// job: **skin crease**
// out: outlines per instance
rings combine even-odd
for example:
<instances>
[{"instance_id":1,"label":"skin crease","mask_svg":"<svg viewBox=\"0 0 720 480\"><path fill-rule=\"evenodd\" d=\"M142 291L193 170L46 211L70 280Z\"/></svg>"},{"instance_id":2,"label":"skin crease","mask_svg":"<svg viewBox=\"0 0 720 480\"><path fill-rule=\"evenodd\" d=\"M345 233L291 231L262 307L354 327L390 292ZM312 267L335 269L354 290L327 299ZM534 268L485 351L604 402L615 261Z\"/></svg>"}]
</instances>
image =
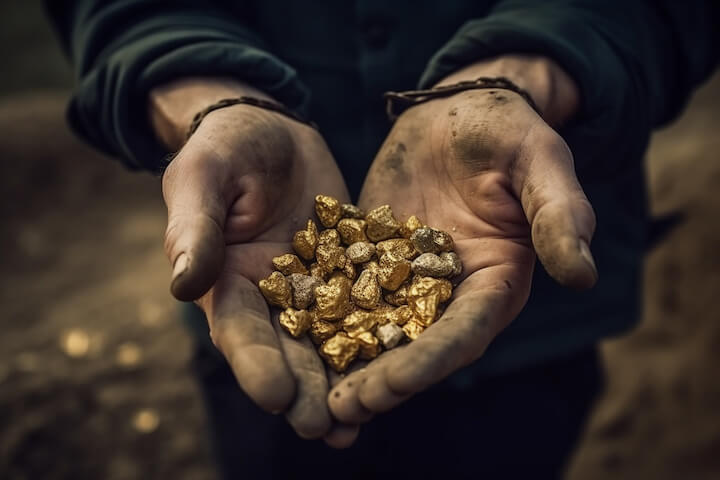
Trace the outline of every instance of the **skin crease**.
<instances>
[{"instance_id":1,"label":"skin crease","mask_svg":"<svg viewBox=\"0 0 720 480\"><path fill-rule=\"evenodd\" d=\"M345 423L364 423L378 413L385 412L480 357L491 340L515 318L528 299L536 252L547 271L561 284L579 289L592 287L598 277L587 247L595 227L594 213L575 176L572 156L564 141L547 123L559 124L574 112L572 90L557 88L570 80L555 65L536 58L518 57L509 62L482 62L463 75L451 75L444 84L484 76L508 76L529 90L546 116L544 120L515 92L496 89L472 90L412 107L399 117L372 165L361 194L360 206L364 208L389 203L400 220L414 214L427 224L451 232L465 269L443 316L414 341L383 354L365 368L349 375L330 392L328 402L333 415ZM537 77L534 90L530 79ZM554 80L542 73L555 75Z\"/></svg>"},{"instance_id":2,"label":"skin crease","mask_svg":"<svg viewBox=\"0 0 720 480\"><path fill-rule=\"evenodd\" d=\"M256 284L272 271L271 258L291 250L290 238L313 215L315 194L325 193L347 202L349 197L340 173L325 143L316 130L276 113L245 105L222 108L206 116L195 133L183 144L192 114L222 98L262 94L235 82L222 79L186 79L153 91L150 116L158 136L171 150L180 149L162 178L163 195L168 208L168 223L165 242L166 252L174 268L171 290L178 299L195 301L206 313L213 341L226 358L243 390L265 411L284 414L291 427L303 438L330 437L329 443L340 448L353 442L358 427L333 424L326 401L329 388L338 382L338 378L329 376L313 345L307 340L299 342L280 333L276 314L272 315Z\"/></svg>"}]
</instances>

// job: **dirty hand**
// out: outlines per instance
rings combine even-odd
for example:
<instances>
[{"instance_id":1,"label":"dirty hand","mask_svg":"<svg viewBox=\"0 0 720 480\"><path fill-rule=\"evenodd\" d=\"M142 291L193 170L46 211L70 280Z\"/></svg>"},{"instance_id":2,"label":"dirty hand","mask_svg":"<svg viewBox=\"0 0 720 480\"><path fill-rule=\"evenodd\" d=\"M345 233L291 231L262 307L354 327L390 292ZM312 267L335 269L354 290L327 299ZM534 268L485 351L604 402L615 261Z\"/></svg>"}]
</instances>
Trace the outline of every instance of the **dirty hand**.
<instances>
[{"instance_id":1,"label":"dirty hand","mask_svg":"<svg viewBox=\"0 0 720 480\"><path fill-rule=\"evenodd\" d=\"M275 413L284 412L289 422L299 435L306 438L318 438L332 433L326 397L330 387L324 365L308 339L298 341L280 333L277 318L271 320L270 311L256 284L271 272L271 259L290 250L289 240L313 213L315 195L322 192L347 202L348 194L340 173L322 137L312 128L278 113L247 105L237 105L216 110L205 117L193 135L183 144L193 114L222 99L245 95L270 99L262 93L231 80L213 79L187 79L157 88L151 94L150 118L157 135L169 149L179 151L167 168L162 179L163 194L168 210L165 249L173 268L171 289L174 296L183 301L195 301L206 313L213 341L226 358L242 389L264 410Z\"/></svg>"},{"instance_id":2,"label":"dirty hand","mask_svg":"<svg viewBox=\"0 0 720 480\"><path fill-rule=\"evenodd\" d=\"M568 118L577 106L577 93L571 80L549 60L524 57L503 58L476 64L443 80L442 85L484 76L506 76L530 92L543 114L542 119L521 96L507 89L482 89L466 91L447 98L431 100L406 110L398 119L374 161L361 193L360 206L366 208L389 203L399 219L414 214L427 224L451 233L465 269L443 316L412 342L385 353L365 368L350 374L331 391L328 400L332 414L345 423L366 423L375 413L385 412L479 358L493 338L515 318L527 301L536 254L550 275L563 285L581 289L591 287L598 276L588 247L595 227L594 213L576 178L571 151L551 126Z\"/></svg>"}]
</instances>

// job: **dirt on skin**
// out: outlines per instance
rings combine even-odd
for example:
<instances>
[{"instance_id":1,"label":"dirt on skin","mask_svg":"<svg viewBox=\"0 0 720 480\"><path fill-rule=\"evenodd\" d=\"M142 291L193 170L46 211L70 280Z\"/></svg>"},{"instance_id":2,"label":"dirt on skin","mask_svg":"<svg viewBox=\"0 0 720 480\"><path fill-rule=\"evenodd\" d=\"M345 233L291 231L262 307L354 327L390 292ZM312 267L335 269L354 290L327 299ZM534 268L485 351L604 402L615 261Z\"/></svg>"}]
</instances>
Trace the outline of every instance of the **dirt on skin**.
<instances>
[{"instance_id":1,"label":"dirt on skin","mask_svg":"<svg viewBox=\"0 0 720 480\"><path fill-rule=\"evenodd\" d=\"M23 42L37 55L12 57L13 67L0 80L0 87L17 90L25 84L36 89L0 99L0 311L0 479L115 479L162 478L206 480L215 479L201 399L188 368L192 344L179 322L176 304L167 292L170 270L161 248L165 217L158 179L146 174L133 174L86 148L70 135L62 117L68 90L37 91L38 81L24 83L16 70L26 68L28 77L54 83L42 59L50 36L40 30L24 33ZM602 345L609 380L568 469L567 479L720 479L720 383L716 372L720 365L720 193L720 135L720 75L697 94L681 121L654 137L648 168L653 211L655 215L681 213L682 221L647 257L643 323L631 334ZM3 17L5 23L40 22L37 12ZM49 64L62 68L55 51Z\"/></svg>"}]
</instances>

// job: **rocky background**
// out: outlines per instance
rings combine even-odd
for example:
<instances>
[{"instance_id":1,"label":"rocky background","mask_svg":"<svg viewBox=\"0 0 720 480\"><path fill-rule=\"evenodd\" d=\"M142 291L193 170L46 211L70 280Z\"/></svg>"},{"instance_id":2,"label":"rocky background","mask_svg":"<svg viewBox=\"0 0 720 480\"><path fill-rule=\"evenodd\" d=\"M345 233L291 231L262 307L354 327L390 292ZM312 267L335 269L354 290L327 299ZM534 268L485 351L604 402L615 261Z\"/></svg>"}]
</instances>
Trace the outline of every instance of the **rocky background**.
<instances>
[{"instance_id":1,"label":"rocky background","mask_svg":"<svg viewBox=\"0 0 720 480\"><path fill-rule=\"evenodd\" d=\"M109 479L165 478L201 480L215 479L200 395L189 373L190 343L177 318L177 306L166 291L170 272L161 245L165 216L157 178L130 173L79 143L66 128L62 113L73 79L36 1L3 2L0 10L0 269L0 479ZM606 342L602 348L609 381L568 468L567 479L720 479L720 290L720 135L720 74L697 92L681 120L655 135L647 161L652 207L655 216L680 218L679 224L648 255L645 269L644 314L641 326L629 335Z\"/></svg>"}]
</instances>

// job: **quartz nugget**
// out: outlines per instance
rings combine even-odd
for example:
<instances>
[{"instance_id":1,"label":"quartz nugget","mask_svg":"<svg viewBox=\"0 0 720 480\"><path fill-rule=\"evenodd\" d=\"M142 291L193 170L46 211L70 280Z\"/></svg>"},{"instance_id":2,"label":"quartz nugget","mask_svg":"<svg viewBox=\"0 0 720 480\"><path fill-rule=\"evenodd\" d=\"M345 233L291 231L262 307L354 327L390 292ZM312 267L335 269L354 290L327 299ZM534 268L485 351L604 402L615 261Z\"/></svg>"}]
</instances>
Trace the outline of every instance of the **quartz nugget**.
<instances>
[{"instance_id":1,"label":"quartz nugget","mask_svg":"<svg viewBox=\"0 0 720 480\"><path fill-rule=\"evenodd\" d=\"M428 227L420 227L413 232L410 239L417 250L421 253L438 253L442 251L449 251L453 249L454 244L451 236L445 232Z\"/></svg>"},{"instance_id":2,"label":"quartz nugget","mask_svg":"<svg viewBox=\"0 0 720 480\"><path fill-rule=\"evenodd\" d=\"M405 333L402 328L394 323L391 322L380 326L376 329L376 336L386 349L391 349L398 345L405 337Z\"/></svg>"},{"instance_id":3,"label":"quartz nugget","mask_svg":"<svg viewBox=\"0 0 720 480\"><path fill-rule=\"evenodd\" d=\"M453 270L453 265L451 262L443 260L441 257L433 253L423 253L412 262L412 269L413 273L423 276L436 277L444 277L450 275Z\"/></svg>"},{"instance_id":4,"label":"quartz nugget","mask_svg":"<svg viewBox=\"0 0 720 480\"><path fill-rule=\"evenodd\" d=\"M346 257L354 264L358 264L367 262L371 260L376 251L376 248L374 244L367 242L357 242L350 245L345 252Z\"/></svg>"},{"instance_id":5,"label":"quartz nugget","mask_svg":"<svg viewBox=\"0 0 720 480\"><path fill-rule=\"evenodd\" d=\"M292 297L290 285L282 273L275 271L266 279L260 280L259 285L259 289L268 302L270 304L284 309L290 307Z\"/></svg>"},{"instance_id":6,"label":"quartz nugget","mask_svg":"<svg viewBox=\"0 0 720 480\"><path fill-rule=\"evenodd\" d=\"M297 309L306 309L314 302L315 298L314 289L323 283L321 279L313 276L295 273L288 275L287 280L291 288L292 294L292 299L293 307Z\"/></svg>"},{"instance_id":7,"label":"quartz nugget","mask_svg":"<svg viewBox=\"0 0 720 480\"><path fill-rule=\"evenodd\" d=\"M315 254L315 250L318 244L318 233L316 225L312 220L308 220L306 228L307 229L296 232L293 238L292 244L293 248L299 256L307 260L312 260Z\"/></svg>"},{"instance_id":8,"label":"quartz nugget","mask_svg":"<svg viewBox=\"0 0 720 480\"><path fill-rule=\"evenodd\" d=\"M389 205L383 205L368 212L366 216L367 228L366 234L371 241L375 242L392 238L397 232L401 225L394 217L391 209Z\"/></svg>"},{"instance_id":9,"label":"quartz nugget","mask_svg":"<svg viewBox=\"0 0 720 480\"><path fill-rule=\"evenodd\" d=\"M341 218L350 218L363 219L365 216L365 212L358 207L352 204L341 204Z\"/></svg>"},{"instance_id":10,"label":"quartz nugget","mask_svg":"<svg viewBox=\"0 0 720 480\"><path fill-rule=\"evenodd\" d=\"M458 255L454 252L442 252L439 257L445 262L450 265L451 271L449 276L452 277L462 274L462 264L460 259Z\"/></svg>"},{"instance_id":11,"label":"quartz nugget","mask_svg":"<svg viewBox=\"0 0 720 480\"><path fill-rule=\"evenodd\" d=\"M322 225L327 228L334 227L341 218L341 206L337 199L324 195L317 195L315 198L315 211Z\"/></svg>"},{"instance_id":12,"label":"quartz nugget","mask_svg":"<svg viewBox=\"0 0 720 480\"><path fill-rule=\"evenodd\" d=\"M304 333L309 329L313 321L313 317L311 313L306 310L298 310L291 308L287 308L286 310L280 313L279 320L280 325L291 335L296 338L300 337Z\"/></svg>"},{"instance_id":13,"label":"quartz nugget","mask_svg":"<svg viewBox=\"0 0 720 480\"><path fill-rule=\"evenodd\" d=\"M345 371L351 362L355 359L359 352L360 347L358 341L349 337L345 332L339 332L323 343L320 348L319 353L334 370L339 373Z\"/></svg>"}]
</instances>

